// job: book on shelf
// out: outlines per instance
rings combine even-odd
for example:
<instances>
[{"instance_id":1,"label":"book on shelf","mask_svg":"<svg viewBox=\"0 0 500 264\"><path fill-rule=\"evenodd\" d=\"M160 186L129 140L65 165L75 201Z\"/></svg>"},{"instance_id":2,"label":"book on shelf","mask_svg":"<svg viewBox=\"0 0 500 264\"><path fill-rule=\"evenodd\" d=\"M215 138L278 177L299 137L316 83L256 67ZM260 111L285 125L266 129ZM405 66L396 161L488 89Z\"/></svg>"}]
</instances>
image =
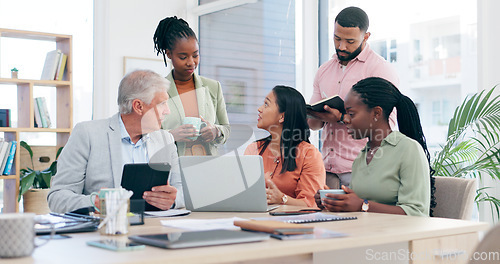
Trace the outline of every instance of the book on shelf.
<instances>
[{"instance_id":1,"label":"book on shelf","mask_svg":"<svg viewBox=\"0 0 500 264\"><path fill-rule=\"evenodd\" d=\"M34 105L35 119L35 127L43 128L43 124L42 122L39 108L38 103L38 99L37 101L35 97L34 101Z\"/></svg>"},{"instance_id":2,"label":"book on shelf","mask_svg":"<svg viewBox=\"0 0 500 264\"><path fill-rule=\"evenodd\" d=\"M46 98L44 97L39 97L41 98L42 106L41 110L43 110L43 117L45 120L46 124L46 128L50 128L51 126L51 121L46 100Z\"/></svg>"},{"instance_id":3,"label":"book on shelf","mask_svg":"<svg viewBox=\"0 0 500 264\"><path fill-rule=\"evenodd\" d=\"M5 168L3 172L3 175L10 175L11 173L12 168L15 154L16 151L17 141L11 141L12 144L11 145L7 161L6 162Z\"/></svg>"},{"instance_id":4,"label":"book on shelf","mask_svg":"<svg viewBox=\"0 0 500 264\"><path fill-rule=\"evenodd\" d=\"M57 71L55 76L55 80L57 80L61 81L63 78L64 73L66 65L67 59L67 54L61 53L60 59L58 64Z\"/></svg>"},{"instance_id":5,"label":"book on shelf","mask_svg":"<svg viewBox=\"0 0 500 264\"><path fill-rule=\"evenodd\" d=\"M45 62L41 77L41 80L54 80L56 75L57 69L60 59L62 52L62 51L58 49L56 50L50 51L47 53Z\"/></svg>"},{"instance_id":6,"label":"book on shelf","mask_svg":"<svg viewBox=\"0 0 500 264\"><path fill-rule=\"evenodd\" d=\"M327 105L331 108L338 109L341 113L345 113L344 102L338 95L335 95L321 100L313 104L307 104L306 106L307 110L313 111L316 112L326 112L326 110L324 110L324 106Z\"/></svg>"},{"instance_id":7,"label":"book on shelf","mask_svg":"<svg viewBox=\"0 0 500 264\"><path fill-rule=\"evenodd\" d=\"M38 127L49 128L51 127L51 122L45 97L38 97L34 99L36 104L35 109L35 111L39 110L38 111L40 122L39 124L38 122ZM37 116L37 115L36 111L35 114L35 120Z\"/></svg>"},{"instance_id":8,"label":"book on shelf","mask_svg":"<svg viewBox=\"0 0 500 264\"><path fill-rule=\"evenodd\" d=\"M278 221L266 220L235 220L234 225L242 228L242 230L263 232L267 233L283 235L309 234L314 232L314 227L312 226L303 225L291 223L287 223Z\"/></svg>"},{"instance_id":9,"label":"book on shelf","mask_svg":"<svg viewBox=\"0 0 500 264\"><path fill-rule=\"evenodd\" d=\"M1 144L0 149L0 175L2 175L5 168L5 165L8 158L8 152L12 143L11 142L3 141L3 139L0 143Z\"/></svg>"},{"instance_id":10,"label":"book on shelf","mask_svg":"<svg viewBox=\"0 0 500 264\"><path fill-rule=\"evenodd\" d=\"M41 101L41 97L37 97L36 99L35 97L35 111L38 111L38 113L40 121L38 124L38 127L42 128L46 128L47 126L46 121L43 116L44 111L43 110L42 102ZM35 112L35 119L37 114Z\"/></svg>"},{"instance_id":11,"label":"book on shelf","mask_svg":"<svg viewBox=\"0 0 500 264\"><path fill-rule=\"evenodd\" d=\"M10 123L11 116L10 118L11 113L10 109L0 109L0 127L10 127L11 125L11 121Z\"/></svg>"}]
</instances>

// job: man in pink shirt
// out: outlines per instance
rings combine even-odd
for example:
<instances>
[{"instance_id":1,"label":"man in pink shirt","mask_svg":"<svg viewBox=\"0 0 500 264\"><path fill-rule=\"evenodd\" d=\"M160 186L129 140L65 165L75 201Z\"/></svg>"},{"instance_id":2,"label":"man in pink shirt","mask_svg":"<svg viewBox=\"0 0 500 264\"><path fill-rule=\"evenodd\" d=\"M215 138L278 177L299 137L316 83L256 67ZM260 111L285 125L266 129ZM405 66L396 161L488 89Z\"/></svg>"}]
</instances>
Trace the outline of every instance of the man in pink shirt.
<instances>
[{"instance_id":1,"label":"man in pink shirt","mask_svg":"<svg viewBox=\"0 0 500 264\"><path fill-rule=\"evenodd\" d=\"M381 77L398 86L399 81L396 72L386 60L372 51L367 43L371 33L367 32L369 24L368 16L362 9L355 7L349 7L342 10L335 19L334 36L334 42L336 53L329 61L320 66L315 77L313 93L310 104L338 94L344 100L351 87L359 81L368 77ZM308 111L308 114L313 117L308 119L308 123L311 129L316 130L323 128L321 139L323 143L322 151L326 172L326 184L331 188L338 188L342 185L349 186L351 179L351 167L354 160L366 143L366 139L360 140L354 140L347 132L346 126L342 123L343 115L337 110L324 106L327 112L321 113ZM393 111L390 118L393 128L395 124L395 111Z\"/></svg>"}]
</instances>

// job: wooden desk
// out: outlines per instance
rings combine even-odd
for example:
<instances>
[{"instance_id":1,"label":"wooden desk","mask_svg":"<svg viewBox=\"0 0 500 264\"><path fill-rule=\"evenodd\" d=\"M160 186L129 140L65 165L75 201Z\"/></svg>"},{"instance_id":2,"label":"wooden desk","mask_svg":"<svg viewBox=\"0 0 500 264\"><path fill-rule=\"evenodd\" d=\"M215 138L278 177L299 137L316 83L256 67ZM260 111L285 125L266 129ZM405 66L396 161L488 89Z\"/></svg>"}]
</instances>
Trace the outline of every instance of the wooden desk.
<instances>
[{"instance_id":1,"label":"wooden desk","mask_svg":"<svg viewBox=\"0 0 500 264\"><path fill-rule=\"evenodd\" d=\"M124 252L115 252L87 246L86 241L110 237L101 237L98 232L75 234L70 234L71 239L53 240L46 245L36 249L31 257L15 259L9 259L8 263L112 263L221 263L230 262L267 263L307 263L316 262L320 263L333 262L329 252L335 252L336 260L344 253L354 249L357 255L365 259L376 257L376 252L369 256L363 247L375 250L380 246L397 244L406 252L412 253L426 251L433 253L436 249L451 250L463 250L470 252L475 246L478 240L478 231L488 230L489 224L449 219L415 217L396 215L354 212L355 213L335 213L339 215L358 216L358 220L350 220L334 222L313 223L315 227L325 228L349 234L347 237L317 240L282 241L274 239L261 242L176 250L169 250L147 246L145 250ZM129 229L131 234L145 234L164 233L178 230L160 225L160 218L148 218L144 226L133 226ZM266 213L202 213L198 212L183 217L192 219L199 218L204 219L237 217L248 218L270 216ZM409 263L431 263L427 259L423 261L415 260ZM382 258L384 252L380 252L379 257ZM127 239L123 235L120 239Z\"/></svg>"}]
</instances>

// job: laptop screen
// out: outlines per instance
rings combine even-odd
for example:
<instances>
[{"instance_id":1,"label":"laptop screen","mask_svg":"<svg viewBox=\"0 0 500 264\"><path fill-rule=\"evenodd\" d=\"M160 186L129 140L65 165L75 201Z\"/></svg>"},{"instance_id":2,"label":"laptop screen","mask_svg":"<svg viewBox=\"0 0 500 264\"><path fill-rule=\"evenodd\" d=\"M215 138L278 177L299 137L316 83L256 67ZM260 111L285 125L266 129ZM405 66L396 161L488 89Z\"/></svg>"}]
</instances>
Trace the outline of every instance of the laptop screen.
<instances>
[{"instance_id":1,"label":"laptop screen","mask_svg":"<svg viewBox=\"0 0 500 264\"><path fill-rule=\"evenodd\" d=\"M186 208L193 211L230 211L265 212L267 209L267 203L265 191L265 182L263 168L262 157L254 155L253 156L184 156L179 158L183 185L184 196L186 204Z\"/></svg>"}]
</instances>

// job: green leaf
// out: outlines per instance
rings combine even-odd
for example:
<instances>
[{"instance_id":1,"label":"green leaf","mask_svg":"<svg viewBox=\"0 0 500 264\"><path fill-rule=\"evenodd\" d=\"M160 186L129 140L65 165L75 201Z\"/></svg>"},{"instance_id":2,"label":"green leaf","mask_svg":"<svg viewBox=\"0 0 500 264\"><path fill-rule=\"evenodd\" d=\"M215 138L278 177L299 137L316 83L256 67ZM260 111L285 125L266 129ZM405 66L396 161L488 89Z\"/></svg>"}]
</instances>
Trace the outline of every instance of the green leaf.
<instances>
[{"instance_id":1,"label":"green leaf","mask_svg":"<svg viewBox=\"0 0 500 264\"><path fill-rule=\"evenodd\" d=\"M493 96L496 86L491 89L479 92L467 98L456 108L452 118L449 123L447 140L444 146L441 146L441 150L435 154L431 164L436 171L435 175L455 177L471 177L480 179L484 176L488 176L495 180L500 180L500 95ZM477 194L475 198L476 203L489 203L492 215L496 214L497 220L500 216L500 199L488 193L488 187L477 189Z\"/></svg>"},{"instance_id":2,"label":"green leaf","mask_svg":"<svg viewBox=\"0 0 500 264\"><path fill-rule=\"evenodd\" d=\"M28 174L23 176L24 177L20 179L20 189L19 194L18 201L20 200L22 195L30 189L33 185L35 179L36 173L37 172L33 171L32 172Z\"/></svg>"},{"instance_id":3,"label":"green leaf","mask_svg":"<svg viewBox=\"0 0 500 264\"><path fill-rule=\"evenodd\" d=\"M63 149L63 147L60 147L57 151L56 156L56 160L57 160L59 156Z\"/></svg>"},{"instance_id":4,"label":"green leaf","mask_svg":"<svg viewBox=\"0 0 500 264\"><path fill-rule=\"evenodd\" d=\"M33 152L30 146L24 141L20 141L20 143L21 147L25 148L28 152L29 153L32 166L34 168L33 156Z\"/></svg>"},{"instance_id":5,"label":"green leaf","mask_svg":"<svg viewBox=\"0 0 500 264\"><path fill-rule=\"evenodd\" d=\"M32 160L33 158L33 152L31 148L25 141L21 141L20 144L21 146L27 150L31 158Z\"/></svg>"},{"instance_id":6,"label":"green leaf","mask_svg":"<svg viewBox=\"0 0 500 264\"><path fill-rule=\"evenodd\" d=\"M42 172L44 171L40 172L40 175L42 179L42 181L40 181L40 188L50 188L50 184L52 175L52 172Z\"/></svg>"}]
</instances>

